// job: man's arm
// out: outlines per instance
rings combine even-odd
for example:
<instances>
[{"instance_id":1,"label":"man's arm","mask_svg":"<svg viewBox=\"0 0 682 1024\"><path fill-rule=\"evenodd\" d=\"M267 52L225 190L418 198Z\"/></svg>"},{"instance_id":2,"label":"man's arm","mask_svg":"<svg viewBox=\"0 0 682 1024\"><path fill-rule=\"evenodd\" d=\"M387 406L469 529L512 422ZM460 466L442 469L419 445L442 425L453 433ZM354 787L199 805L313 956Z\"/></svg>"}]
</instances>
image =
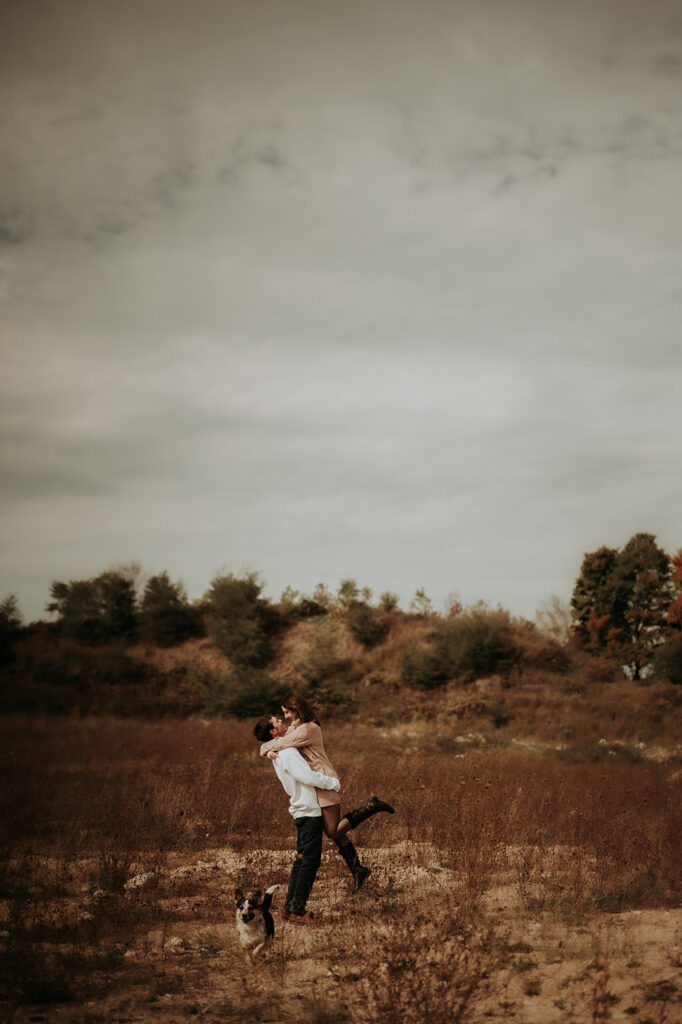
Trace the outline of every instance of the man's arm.
<instances>
[{"instance_id":1,"label":"man's arm","mask_svg":"<svg viewBox=\"0 0 682 1024\"><path fill-rule=\"evenodd\" d=\"M339 780L321 773L313 771L308 765L298 751L292 748L287 748L280 753L280 763L297 782L316 788L338 792L341 787Z\"/></svg>"},{"instance_id":2,"label":"man's arm","mask_svg":"<svg viewBox=\"0 0 682 1024\"><path fill-rule=\"evenodd\" d=\"M262 744L260 748L260 756L265 756L272 751L277 751L292 747L300 748L310 745L315 735L314 723L300 723L302 724L288 730L285 736L275 738Z\"/></svg>"}]
</instances>

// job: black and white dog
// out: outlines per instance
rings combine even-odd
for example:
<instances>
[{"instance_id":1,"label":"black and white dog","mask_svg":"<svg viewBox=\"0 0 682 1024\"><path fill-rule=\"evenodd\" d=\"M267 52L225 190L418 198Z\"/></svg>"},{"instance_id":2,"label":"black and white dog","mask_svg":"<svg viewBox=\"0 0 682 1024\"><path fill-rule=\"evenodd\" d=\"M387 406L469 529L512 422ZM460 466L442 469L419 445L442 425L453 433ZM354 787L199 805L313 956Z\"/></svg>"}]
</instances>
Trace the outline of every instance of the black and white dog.
<instances>
[{"instance_id":1,"label":"black and white dog","mask_svg":"<svg viewBox=\"0 0 682 1024\"><path fill-rule=\"evenodd\" d=\"M274 921L270 911L273 896L280 885L274 885L267 889L261 900L261 891L257 890L246 897L240 888L235 889L236 913L236 923L240 944L247 958L259 953L274 937Z\"/></svg>"}]
</instances>

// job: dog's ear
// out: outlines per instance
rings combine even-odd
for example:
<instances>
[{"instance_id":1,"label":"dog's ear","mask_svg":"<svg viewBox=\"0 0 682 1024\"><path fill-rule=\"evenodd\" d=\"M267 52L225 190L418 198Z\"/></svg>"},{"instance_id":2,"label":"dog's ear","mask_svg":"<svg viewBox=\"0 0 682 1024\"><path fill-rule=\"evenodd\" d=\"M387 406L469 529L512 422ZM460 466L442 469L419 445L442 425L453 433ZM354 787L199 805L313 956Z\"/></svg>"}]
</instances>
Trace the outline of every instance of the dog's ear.
<instances>
[{"instance_id":1,"label":"dog's ear","mask_svg":"<svg viewBox=\"0 0 682 1024\"><path fill-rule=\"evenodd\" d=\"M240 905L243 901L245 897L241 889L236 887L234 894L237 905Z\"/></svg>"},{"instance_id":2,"label":"dog's ear","mask_svg":"<svg viewBox=\"0 0 682 1024\"><path fill-rule=\"evenodd\" d=\"M261 890L256 890L250 894L250 901L252 905L256 907L260 905L261 897L262 893Z\"/></svg>"}]
</instances>

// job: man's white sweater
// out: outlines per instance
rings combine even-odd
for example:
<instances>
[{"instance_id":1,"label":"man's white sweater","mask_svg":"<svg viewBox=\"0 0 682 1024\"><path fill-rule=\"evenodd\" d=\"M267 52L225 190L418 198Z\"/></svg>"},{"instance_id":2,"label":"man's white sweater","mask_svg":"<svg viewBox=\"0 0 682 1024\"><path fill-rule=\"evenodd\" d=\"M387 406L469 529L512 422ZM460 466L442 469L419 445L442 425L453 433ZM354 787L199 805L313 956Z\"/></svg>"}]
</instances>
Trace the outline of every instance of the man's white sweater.
<instances>
[{"instance_id":1,"label":"man's white sweater","mask_svg":"<svg viewBox=\"0 0 682 1024\"><path fill-rule=\"evenodd\" d=\"M290 799L289 811L295 819L301 817L320 817L321 813L315 789L323 789L337 792L341 789L339 780L312 770L296 748L286 748L279 751L276 758L272 762L276 773Z\"/></svg>"}]
</instances>

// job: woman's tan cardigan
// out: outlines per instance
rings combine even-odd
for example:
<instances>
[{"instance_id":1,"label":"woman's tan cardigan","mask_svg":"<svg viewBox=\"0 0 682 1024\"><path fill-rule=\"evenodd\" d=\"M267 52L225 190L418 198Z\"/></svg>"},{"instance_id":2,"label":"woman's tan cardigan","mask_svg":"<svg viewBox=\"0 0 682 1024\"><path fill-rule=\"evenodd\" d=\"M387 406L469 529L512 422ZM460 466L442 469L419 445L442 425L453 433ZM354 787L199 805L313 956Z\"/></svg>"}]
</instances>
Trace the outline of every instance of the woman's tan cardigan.
<instances>
[{"instance_id":1,"label":"woman's tan cardigan","mask_svg":"<svg viewBox=\"0 0 682 1024\"><path fill-rule=\"evenodd\" d=\"M338 775L324 750L321 728L316 722L293 724L284 736L276 738L262 744L260 750L261 756L265 756L269 751L275 751L295 746L313 770L338 779ZM341 798L339 793L316 789L319 805L323 807L340 804Z\"/></svg>"}]
</instances>

